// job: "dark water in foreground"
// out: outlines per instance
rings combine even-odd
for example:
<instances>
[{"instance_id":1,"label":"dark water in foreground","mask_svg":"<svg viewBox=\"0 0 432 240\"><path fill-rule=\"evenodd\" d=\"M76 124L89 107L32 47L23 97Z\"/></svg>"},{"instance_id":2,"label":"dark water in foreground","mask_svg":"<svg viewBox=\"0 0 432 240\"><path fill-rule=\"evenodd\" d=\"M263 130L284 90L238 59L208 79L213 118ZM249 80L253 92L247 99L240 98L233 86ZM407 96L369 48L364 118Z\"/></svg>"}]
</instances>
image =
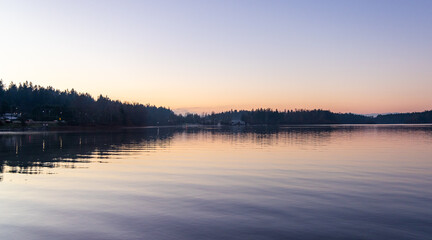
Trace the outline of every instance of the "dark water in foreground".
<instances>
[{"instance_id":1,"label":"dark water in foreground","mask_svg":"<svg viewBox=\"0 0 432 240\"><path fill-rule=\"evenodd\" d=\"M257 128L168 128L132 129L125 131L90 133L0 133L0 239L104 239L152 239L381 239L432 239L432 126L400 126L340 126Z\"/></svg>"}]
</instances>

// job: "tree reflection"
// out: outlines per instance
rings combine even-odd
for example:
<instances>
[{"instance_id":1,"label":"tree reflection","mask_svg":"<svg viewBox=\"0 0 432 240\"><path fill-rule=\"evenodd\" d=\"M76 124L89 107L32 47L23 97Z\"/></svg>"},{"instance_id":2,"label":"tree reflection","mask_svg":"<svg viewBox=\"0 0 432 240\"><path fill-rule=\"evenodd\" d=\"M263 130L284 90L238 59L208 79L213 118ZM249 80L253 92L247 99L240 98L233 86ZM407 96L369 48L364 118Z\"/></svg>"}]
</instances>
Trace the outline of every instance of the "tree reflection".
<instances>
[{"instance_id":1,"label":"tree reflection","mask_svg":"<svg viewBox=\"0 0 432 240\"><path fill-rule=\"evenodd\" d=\"M118 151L124 148L131 148L135 147L146 148L150 148L156 146L164 148L168 146L173 135L182 129L170 128L155 129L150 128L146 129L122 130L110 132L93 132L65 133L53 132L21 134L8 134L0 135L0 172L31 174L38 174L45 168L75 168L77 163L87 163L96 159L101 160L106 158Z\"/></svg>"},{"instance_id":2,"label":"tree reflection","mask_svg":"<svg viewBox=\"0 0 432 240\"><path fill-rule=\"evenodd\" d=\"M76 168L78 164L94 162L103 162L121 152L142 151L151 151L162 148L169 148L174 138L184 136L189 139L201 137L225 142L250 143L259 146L268 146L280 144L300 146L307 149L324 146L332 142L332 137L336 134L350 134L356 131L384 131L395 134L400 134L415 131L420 131L429 136L432 135L432 126L371 126L349 125L345 126L323 125L321 126L269 126L247 127L242 126L234 127L182 127L148 128L134 128L112 131L90 132L53 132L0 134L0 182L3 178L3 173L36 174L42 173L44 169L55 168Z\"/></svg>"}]
</instances>

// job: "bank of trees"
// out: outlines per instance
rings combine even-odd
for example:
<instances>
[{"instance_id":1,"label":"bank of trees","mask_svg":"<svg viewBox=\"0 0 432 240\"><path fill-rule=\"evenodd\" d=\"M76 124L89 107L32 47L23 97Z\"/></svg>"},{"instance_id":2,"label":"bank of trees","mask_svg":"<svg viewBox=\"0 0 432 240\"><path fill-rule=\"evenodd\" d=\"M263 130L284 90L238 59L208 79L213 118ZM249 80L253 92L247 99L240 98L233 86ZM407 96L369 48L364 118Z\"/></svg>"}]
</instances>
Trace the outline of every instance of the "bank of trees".
<instances>
[{"instance_id":1,"label":"bank of trees","mask_svg":"<svg viewBox=\"0 0 432 240\"><path fill-rule=\"evenodd\" d=\"M18 113L23 120L31 119L37 121L51 121L55 120L64 121L69 125L112 125L131 126L160 125L177 124L181 119L179 116L175 115L173 111L167 108L135 103L123 103L119 101L115 101L101 95L96 99L86 93L79 93L74 90L59 91L51 87L42 87L27 82L17 85L12 83L6 88L1 80L0 83L0 113Z\"/></svg>"},{"instance_id":2,"label":"bank of trees","mask_svg":"<svg viewBox=\"0 0 432 240\"><path fill-rule=\"evenodd\" d=\"M233 110L219 113L206 114L199 119L201 124L211 124L224 123L228 124L233 120L239 120L244 122L247 124L274 124L278 125L289 124L409 124L432 123L432 111L390 114L379 115L375 117L349 113L336 113L326 110L319 109L311 110L287 110L281 111L270 109L255 109L257 110L246 111L242 110L242 111Z\"/></svg>"},{"instance_id":3,"label":"bank of trees","mask_svg":"<svg viewBox=\"0 0 432 240\"><path fill-rule=\"evenodd\" d=\"M314 110L286 110L282 111L270 109L258 109L249 111L243 110L240 111L234 110L218 113L206 114L201 119L201 124L213 124L222 123L228 124L233 120L241 121L247 124L270 124L274 125L289 124L330 124L353 123L359 124L362 123L373 123L373 119L362 115L352 114L333 113L327 110L316 109Z\"/></svg>"},{"instance_id":4,"label":"bank of trees","mask_svg":"<svg viewBox=\"0 0 432 240\"><path fill-rule=\"evenodd\" d=\"M432 123L432 111L417 113L389 114L372 117L349 113L334 113L330 111L318 109L314 110L286 110L282 111L270 109L240 110L235 110L201 115L195 114L178 115L168 108L136 103L126 103L109 99L101 95L96 99L86 93L79 93L74 90L59 91L51 87L43 87L27 82L17 85L12 83L6 87L0 79L0 116L6 113L16 113L20 115L20 120L24 121L30 119L37 121L49 121L58 120L68 125L146 126L151 125L171 125L188 123L197 124L223 124L230 125L234 121L252 125L259 124L349 124L422 123Z\"/></svg>"},{"instance_id":5,"label":"bank of trees","mask_svg":"<svg viewBox=\"0 0 432 240\"><path fill-rule=\"evenodd\" d=\"M420 123L432 123L432 110L430 111L419 112L407 113L401 113L391 114L379 115L373 120L377 123L388 124L398 124L403 123L407 124Z\"/></svg>"}]
</instances>

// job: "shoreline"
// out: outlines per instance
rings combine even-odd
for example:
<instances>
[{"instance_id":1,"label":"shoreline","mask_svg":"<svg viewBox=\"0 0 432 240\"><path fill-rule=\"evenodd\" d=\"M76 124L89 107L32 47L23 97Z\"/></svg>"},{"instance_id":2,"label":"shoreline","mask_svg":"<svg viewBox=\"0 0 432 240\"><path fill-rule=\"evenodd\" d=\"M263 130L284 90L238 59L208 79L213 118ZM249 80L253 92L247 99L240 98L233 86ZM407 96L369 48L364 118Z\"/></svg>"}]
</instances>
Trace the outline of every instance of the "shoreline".
<instances>
[{"instance_id":1,"label":"shoreline","mask_svg":"<svg viewBox=\"0 0 432 240\"><path fill-rule=\"evenodd\" d=\"M145 126L50 126L46 127L34 126L0 126L0 134L5 133L34 132L84 132L103 131L103 132L124 130L141 129L168 128L201 128L205 127L218 128L236 128L259 127L280 127L285 128L289 127L293 128L306 127L324 127L347 126L432 126L432 123L358 123L346 124L332 123L330 124L268 124L246 125L212 125L192 124L170 125L163 125L159 126L155 125Z\"/></svg>"}]
</instances>

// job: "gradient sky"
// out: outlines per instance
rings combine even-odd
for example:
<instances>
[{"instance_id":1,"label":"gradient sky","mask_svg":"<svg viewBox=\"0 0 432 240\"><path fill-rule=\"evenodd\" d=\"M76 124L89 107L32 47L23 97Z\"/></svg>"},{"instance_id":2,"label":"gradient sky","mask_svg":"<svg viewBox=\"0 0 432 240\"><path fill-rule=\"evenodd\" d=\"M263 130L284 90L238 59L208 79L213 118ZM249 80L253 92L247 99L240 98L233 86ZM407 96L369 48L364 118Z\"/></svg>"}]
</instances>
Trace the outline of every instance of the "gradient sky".
<instances>
[{"instance_id":1,"label":"gradient sky","mask_svg":"<svg viewBox=\"0 0 432 240\"><path fill-rule=\"evenodd\" d=\"M166 106L176 110L186 110L200 113L235 108L247 109L265 107L284 109L307 108L321 108L339 112L374 113L420 111L432 108L432 1L365 0L315 1L158 1L40 1L0 0L0 77L5 83L29 81L39 85L88 92L95 96L102 94L115 99Z\"/></svg>"}]
</instances>

